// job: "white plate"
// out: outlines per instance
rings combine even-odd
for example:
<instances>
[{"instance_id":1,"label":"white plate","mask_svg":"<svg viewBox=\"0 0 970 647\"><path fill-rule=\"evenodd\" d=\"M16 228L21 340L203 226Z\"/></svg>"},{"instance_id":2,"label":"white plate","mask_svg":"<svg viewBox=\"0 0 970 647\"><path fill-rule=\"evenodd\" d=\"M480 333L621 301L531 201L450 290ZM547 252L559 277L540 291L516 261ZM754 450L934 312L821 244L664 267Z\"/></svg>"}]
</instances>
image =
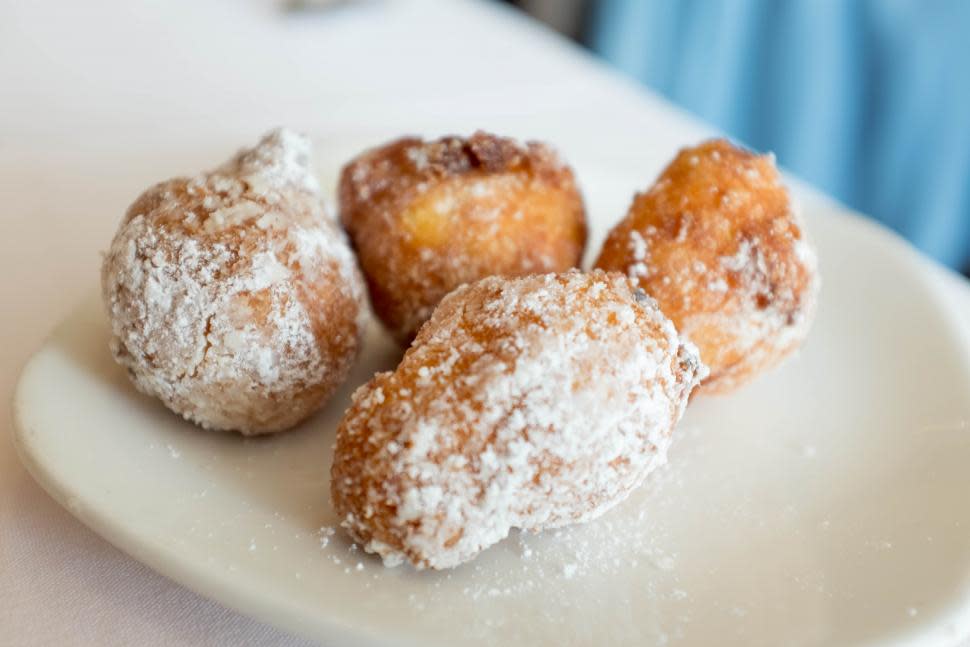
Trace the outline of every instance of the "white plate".
<instances>
[{"instance_id":1,"label":"white plate","mask_svg":"<svg viewBox=\"0 0 970 647\"><path fill-rule=\"evenodd\" d=\"M678 430L669 465L626 502L593 524L537 536L513 536L463 567L444 574L385 568L337 534L327 538L319 529L337 522L329 504L328 477L334 429L354 387L398 359L398 350L372 325L364 354L346 386L321 414L298 430L272 438L250 440L198 430L135 391L107 353L107 328L96 296L65 321L24 370L15 401L18 446L26 466L50 494L113 544L190 588L291 631L335 644L590 644L749 645L949 644L970 627L970 357L926 282L917 255L894 237L805 194L808 227L819 248L824 282L817 322L802 354L732 397L695 400ZM591 208L594 249L643 179L579 166Z\"/></svg>"}]
</instances>

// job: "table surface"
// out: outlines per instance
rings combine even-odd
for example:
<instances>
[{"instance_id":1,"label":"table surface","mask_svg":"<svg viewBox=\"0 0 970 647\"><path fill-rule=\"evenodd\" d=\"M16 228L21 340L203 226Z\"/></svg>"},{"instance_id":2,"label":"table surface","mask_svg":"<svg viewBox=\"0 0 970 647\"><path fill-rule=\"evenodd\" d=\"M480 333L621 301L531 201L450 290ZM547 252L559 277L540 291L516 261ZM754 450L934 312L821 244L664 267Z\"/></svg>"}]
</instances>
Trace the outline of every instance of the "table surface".
<instances>
[{"instance_id":1,"label":"table surface","mask_svg":"<svg viewBox=\"0 0 970 647\"><path fill-rule=\"evenodd\" d=\"M148 0L90 0L84 3L30 3L0 0L0 224L0 298L5 314L0 320L0 394L11 394L21 366L54 325L96 283L100 256L125 208L142 188L159 179L210 165L270 127L283 123L309 133L322 143L405 133L469 132L480 127L509 134L553 141L567 153L580 150L611 164L638 164L654 173L656 162L645 150L668 152L714 132L679 110L612 73L570 43L505 7L458 0L452 2L364 0L321 11L282 13L279 2L264 0L153 3ZM203 645L248 644L301 645L305 642L198 596L137 563L93 534L48 498L19 465L8 433L0 438L0 633L10 645ZM970 332L970 285L927 260L926 271ZM10 421L9 395L0 396L0 420Z\"/></svg>"}]
</instances>

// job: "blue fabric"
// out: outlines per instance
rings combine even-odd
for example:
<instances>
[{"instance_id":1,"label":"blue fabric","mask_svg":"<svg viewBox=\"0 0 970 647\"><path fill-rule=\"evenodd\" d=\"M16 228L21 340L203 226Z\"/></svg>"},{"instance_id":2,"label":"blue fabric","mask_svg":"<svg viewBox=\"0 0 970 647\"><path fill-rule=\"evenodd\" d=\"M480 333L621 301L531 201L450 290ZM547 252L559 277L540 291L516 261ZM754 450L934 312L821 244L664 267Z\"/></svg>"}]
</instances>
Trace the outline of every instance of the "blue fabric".
<instances>
[{"instance_id":1,"label":"blue fabric","mask_svg":"<svg viewBox=\"0 0 970 647\"><path fill-rule=\"evenodd\" d=\"M957 269L970 268L970 0L601 0L593 4L588 42L605 59L755 149L775 151L783 165L851 206L890 225L940 261Z\"/></svg>"}]
</instances>

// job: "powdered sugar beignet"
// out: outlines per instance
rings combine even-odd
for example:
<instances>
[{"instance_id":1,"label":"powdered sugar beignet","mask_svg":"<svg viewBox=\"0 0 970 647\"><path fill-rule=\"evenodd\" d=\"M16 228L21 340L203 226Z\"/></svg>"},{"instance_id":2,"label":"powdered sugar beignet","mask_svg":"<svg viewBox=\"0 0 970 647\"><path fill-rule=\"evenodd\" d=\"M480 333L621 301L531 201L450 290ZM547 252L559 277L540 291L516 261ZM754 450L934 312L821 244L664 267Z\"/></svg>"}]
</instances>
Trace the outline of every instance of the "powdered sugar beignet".
<instances>
[{"instance_id":1,"label":"powdered sugar beignet","mask_svg":"<svg viewBox=\"0 0 970 647\"><path fill-rule=\"evenodd\" d=\"M626 497L653 468L665 462L672 429L683 413L691 391L706 372L694 347L680 338L673 325L632 281L617 273L571 271L512 279L493 276L454 291L444 299L394 372L380 373L358 390L338 430L332 477L332 496L343 526L369 551L380 554L389 566L406 559L418 568L451 568L505 537L512 527L537 530L593 519Z\"/></svg>"},{"instance_id":2,"label":"powdered sugar beignet","mask_svg":"<svg viewBox=\"0 0 970 647\"><path fill-rule=\"evenodd\" d=\"M586 225L583 201L571 169L551 147L539 142L521 142L479 131L468 137L451 136L428 142L409 136L363 153L343 167L339 187L340 217L352 240L366 278L374 311L394 337L407 345L443 297L457 287L491 275L513 276L562 271L579 266L586 243Z\"/></svg>"},{"instance_id":3,"label":"powdered sugar beignet","mask_svg":"<svg viewBox=\"0 0 970 647\"><path fill-rule=\"evenodd\" d=\"M131 205L102 263L102 291L112 330L111 348L116 360L124 366L138 389L161 400L169 408L203 427L252 434L275 432L297 424L322 405L345 378L356 355L362 330L364 284L342 230L324 211L316 181L309 169L309 141L295 133L278 129L212 172L169 180L147 190Z\"/></svg>"},{"instance_id":4,"label":"powdered sugar beignet","mask_svg":"<svg viewBox=\"0 0 970 647\"><path fill-rule=\"evenodd\" d=\"M792 353L808 335L814 316L819 286L816 255L770 155L759 155L737 147L725 140L713 140L682 150L648 191L636 195L626 217L610 231L595 267L627 273L652 297L681 333L695 343L710 372L699 391L727 393L744 384Z\"/></svg>"}]
</instances>

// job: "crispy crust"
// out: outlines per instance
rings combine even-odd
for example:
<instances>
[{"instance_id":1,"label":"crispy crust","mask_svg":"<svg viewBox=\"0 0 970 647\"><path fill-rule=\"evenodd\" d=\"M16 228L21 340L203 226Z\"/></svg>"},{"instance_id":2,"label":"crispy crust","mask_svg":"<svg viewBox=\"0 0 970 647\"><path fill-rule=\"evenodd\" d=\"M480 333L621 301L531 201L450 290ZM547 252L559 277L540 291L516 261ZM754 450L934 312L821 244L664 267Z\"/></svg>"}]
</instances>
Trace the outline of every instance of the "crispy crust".
<instances>
[{"instance_id":1,"label":"crispy crust","mask_svg":"<svg viewBox=\"0 0 970 647\"><path fill-rule=\"evenodd\" d=\"M374 310L394 336L404 343L409 342L443 296L458 286L494 274L514 276L547 271L561 271L579 265L585 245L586 230L584 206L571 171L548 146L536 142L522 143L481 132L466 138L452 136L429 142L409 136L364 153L343 167L339 187L340 215L355 247L366 278Z\"/></svg>"},{"instance_id":2,"label":"crispy crust","mask_svg":"<svg viewBox=\"0 0 970 647\"><path fill-rule=\"evenodd\" d=\"M696 344L711 373L700 389L709 392L725 392L736 388L792 352L806 336L813 317L818 286L815 255L806 238L770 155L757 155L722 140L709 141L681 151L648 192L637 194L626 217L611 231L595 264L596 268L621 271L638 280L641 287L656 300L682 333Z\"/></svg>"}]
</instances>

